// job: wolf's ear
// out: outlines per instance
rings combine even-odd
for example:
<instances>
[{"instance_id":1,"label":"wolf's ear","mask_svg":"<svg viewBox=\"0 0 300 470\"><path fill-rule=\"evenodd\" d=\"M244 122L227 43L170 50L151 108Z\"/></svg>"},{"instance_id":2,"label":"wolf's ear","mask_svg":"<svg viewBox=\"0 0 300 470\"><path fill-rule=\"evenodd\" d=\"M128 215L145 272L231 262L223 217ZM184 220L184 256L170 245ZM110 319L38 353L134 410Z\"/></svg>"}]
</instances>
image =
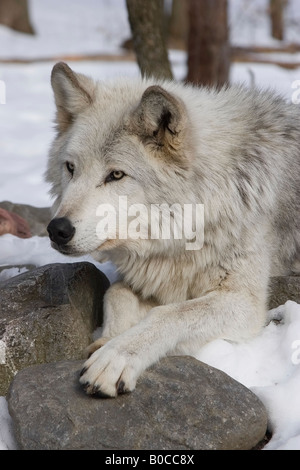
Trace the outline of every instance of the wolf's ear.
<instances>
[{"instance_id":1,"label":"wolf's ear","mask_svg":"<svg viewBox=\"0 0 300 470\"><path fill-rule=\"evenodd\" d=\"M138 106L133 115L133 122L135 130L145 143L152 143L162 150L166 154L175 154L180 149L187 130L187 117L186 108L183 102L178 98L168 92L160 86L156 85L147 88L144 93Z\"/></svg>"},{"instance_id":2,"label":"wolf's ear","mask_svg":"<svg viewBox=\"0 0 300 470\"><path fill-rule=\"evenodd\" d=\"M95 87L95 83L89 78L81 74L74 73L68 65L62 62L58 62L53 68L51 76L51 83L54 93L55 101L57 109L56 121L60 132L64 132L74 120L77 115L93 102L93 98Z\"/></svg>"}]
</instances>

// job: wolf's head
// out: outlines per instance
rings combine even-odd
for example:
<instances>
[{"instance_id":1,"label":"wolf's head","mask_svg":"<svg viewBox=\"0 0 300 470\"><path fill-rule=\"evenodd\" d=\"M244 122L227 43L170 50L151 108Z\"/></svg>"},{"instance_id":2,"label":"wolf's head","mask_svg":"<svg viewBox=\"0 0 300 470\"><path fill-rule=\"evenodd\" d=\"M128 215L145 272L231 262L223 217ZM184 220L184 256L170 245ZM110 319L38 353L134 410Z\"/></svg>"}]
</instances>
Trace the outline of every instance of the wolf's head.
<instances>
[{"instance_id":1,"label":"wolf's head","mask_svg":"<svg viewBox=\"0 0 300 470\"><path fill-rule=\"evenodd\" d=\"M183 101L173 93L166 90L164 85L142 80L130 81L120 80L114 84L96 83L84 75L75 73L64 63L59 63L54 66L51 79L57 110L56 119L57 135L51 147L46 177L51 186L51 193L56 199L54 205L54 217L47 228L53 247L66 254L75 255L110 250L125 243L137 243L137 239L146 239L151 230L150 205L173 204L179 201L187 201L189 174L193 157L189 136L190 128L188 116ZM134 235L134 227L136 233L140 232L140 237ZM124 213L127 209L127 221ZM176 84L169 85L176 89ZM131 236L129 229L131 223Z\"/></svg>"}]
</instances>

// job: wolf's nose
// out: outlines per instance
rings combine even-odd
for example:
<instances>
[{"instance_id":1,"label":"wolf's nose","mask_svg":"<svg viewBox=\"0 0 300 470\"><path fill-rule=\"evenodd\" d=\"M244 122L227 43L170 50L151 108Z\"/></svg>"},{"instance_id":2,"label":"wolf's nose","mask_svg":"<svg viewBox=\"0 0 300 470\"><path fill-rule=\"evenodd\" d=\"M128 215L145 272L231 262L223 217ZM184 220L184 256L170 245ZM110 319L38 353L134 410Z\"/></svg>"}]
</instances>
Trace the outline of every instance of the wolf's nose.
<instances>
[{"instance_id":1,"label":"wolf's nose","mask_svg":"<svg viewBox=\"0 0 300 470\"><path fill-rule=\"evenodd\" d=\"M56 218L51 221L48 226L47 229L50 239L58 245L64 245L68 243L73 237L75 232L75 227L71 224L70 220L65 217L60 218Z\"/></svg>"}]
</instances>

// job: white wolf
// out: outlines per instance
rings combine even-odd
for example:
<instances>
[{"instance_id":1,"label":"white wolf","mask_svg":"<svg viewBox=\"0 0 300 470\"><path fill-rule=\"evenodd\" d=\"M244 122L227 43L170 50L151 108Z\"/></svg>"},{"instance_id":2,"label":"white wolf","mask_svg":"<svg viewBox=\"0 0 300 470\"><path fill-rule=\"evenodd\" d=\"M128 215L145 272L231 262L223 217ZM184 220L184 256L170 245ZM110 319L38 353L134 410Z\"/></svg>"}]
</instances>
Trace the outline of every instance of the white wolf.
<instances>
[{"instance_id":1,"label":"white wolf","mask_svg":"<svg viewBox=\"0 0 300 470\"><path fill-rule=\"evenodd\" d=\"M65 63L57 63L52 71L52 82L57 110L57 134L50 151L47 177L56 200L54 205L55 215L48 228L53 247L68 255L91 253L99 260L111 260L117 267L123 280L111 286L105 295L103 337L91 346L91 355L86 362L80 379L88 394L111 396L133 390L140 373L165 355L182 354L194 355L205 343L218 338L242 342L259 333L265 323L270 275L284 275L299 269L300 237L300 115L298 107L267 91L248 90L238 87L217 90L200 89L178 83L136 79L120 79L113 83L95 82L86 76L73 72ZM118 211L120 197L126 197L129 205L140 203L145 207L178 204L204 204L204 241L201 249L186 250L186 237L165 239L121 237L99 229L98 205L108 204Z\"/></svg>"}]
</instances>

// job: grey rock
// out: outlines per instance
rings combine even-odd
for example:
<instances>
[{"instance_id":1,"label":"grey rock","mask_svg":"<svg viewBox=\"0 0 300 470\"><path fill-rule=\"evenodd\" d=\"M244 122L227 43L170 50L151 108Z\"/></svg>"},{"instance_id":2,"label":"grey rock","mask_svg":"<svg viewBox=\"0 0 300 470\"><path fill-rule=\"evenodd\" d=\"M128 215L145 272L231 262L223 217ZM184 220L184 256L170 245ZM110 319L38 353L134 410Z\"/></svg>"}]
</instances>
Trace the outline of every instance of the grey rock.
<instances>
[{"instance_id":1,"label":"grey rock","mask_svg":"<svg viewBox=\"0 0 300 470\"><path fill-rule=\"evenodd\" d=\"M25 219L29 226L31 231L32 235L44 236L48 236L46 228L52 217L51 208L47 207L42 208L36 207L29 205L13 203L8 201L0 201L0 207L10 212L13 212Z\"/></svg>"},{"instance_id":2,"label":"grey rock","mask_svg":"<svg viewBox=\"0 0 300 470\"><path fill-rule=\"evenodd\" d=\"M78 380L83 361L67 361L31 367L23 370L16 375L9 389L8 398L9 411L13 419L16 438L21 449L36 450L97 449L140 450L251 449L264 437L267 425L267 415L264 406L251 391L222 372L188 356L165 358L145 372L138 381L137 387L132 393L119 396L115 399L103 399L87 396L81 387Z\"/></svg>"},{"instance_id":3,"label":"grey rock","mask_svg":"<svg viewBox=\"0 0 300 470\"><path fill-rule=\"evenodd\" d=\"M272 309L281 305L285 304L287 300L292 300L300 304L300 276L294 275L292 276L280 276L271 278L270 287L269 308Z\"/></svg>"},{"instance_id":4,"label":"grey rock","mask_svg":"<svg viewBox=\"0 0 300 470\"><path fill-rule=\"evenodd\" d=\"M104 274L97 269L92 263L83 263L55 264L47 265L14 277L0 284L0 395L5 395L10 382L17 371L34 364L57 361L64 359L78 359L84 357L83 352L92 340L92 334L96 327L102 323L102 303L104 293L109 286L109 282Z\"/></svg>"}]
</instances>

